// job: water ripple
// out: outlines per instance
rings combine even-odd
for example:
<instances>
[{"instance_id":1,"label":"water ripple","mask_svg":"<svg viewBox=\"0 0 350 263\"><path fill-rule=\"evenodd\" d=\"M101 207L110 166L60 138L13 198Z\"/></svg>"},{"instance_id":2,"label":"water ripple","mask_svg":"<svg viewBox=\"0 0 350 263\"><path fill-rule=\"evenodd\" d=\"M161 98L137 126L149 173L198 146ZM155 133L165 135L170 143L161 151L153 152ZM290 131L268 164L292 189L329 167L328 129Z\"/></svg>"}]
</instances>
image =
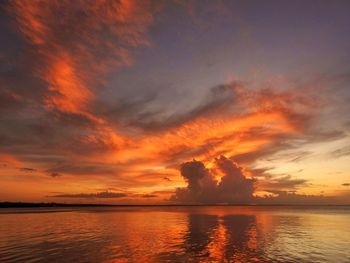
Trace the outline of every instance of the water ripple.
<instances>
[{"instance_id":1,"label":"water ripple","mask_svg":"<svg viewBox=\"0 0 350 263\"><path fill-rule=\"evenodd\" d=\"M339 214L335 208L321 208L309 209L299 208L223 207L163 208L107 208L79 209L64 211L47 210L38 213L34 208L32 214L28 208L25 213L18 211L0 213L0 262L299 262L350 262L350 238L347 234L350 230L350 209L339 208Z\"/></svg>"}]
</instances>

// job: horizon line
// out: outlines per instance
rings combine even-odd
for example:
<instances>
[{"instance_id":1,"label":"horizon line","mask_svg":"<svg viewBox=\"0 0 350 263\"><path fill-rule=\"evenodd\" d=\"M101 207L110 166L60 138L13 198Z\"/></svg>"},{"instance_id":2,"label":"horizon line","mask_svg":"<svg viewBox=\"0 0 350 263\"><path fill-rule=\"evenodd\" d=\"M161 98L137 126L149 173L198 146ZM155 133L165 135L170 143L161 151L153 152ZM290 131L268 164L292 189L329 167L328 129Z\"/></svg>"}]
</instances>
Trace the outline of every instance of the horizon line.
<instances>
[{"instance_id":1,"label":"horizon line","mask_svg":"<svg viewBox=\"0 0 350 263\"><path fill-rule=\"evenodd\" d=\"M55 207L99 207L97 206L104 207L170 207L181 206L185 207L189 206L193 207L194 206L252 206L256 207L261 206L261 207L268 206L298 206L302 207L313 206L350 206L350 204L107 204L85 203L67 203L45 202L12 202L4 201L0 203L0 208L24 208Z\"/></svg>"}]
</instances>

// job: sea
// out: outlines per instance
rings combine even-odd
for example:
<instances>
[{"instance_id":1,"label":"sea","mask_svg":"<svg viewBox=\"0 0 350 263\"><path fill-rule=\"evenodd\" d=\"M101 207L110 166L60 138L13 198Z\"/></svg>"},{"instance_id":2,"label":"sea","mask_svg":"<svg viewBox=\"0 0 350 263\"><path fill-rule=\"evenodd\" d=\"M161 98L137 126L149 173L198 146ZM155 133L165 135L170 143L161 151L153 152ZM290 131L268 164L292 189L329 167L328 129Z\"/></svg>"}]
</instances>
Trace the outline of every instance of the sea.
<instances>
[{"instance_id":1,"label":"sea","mask_svg":"<svg viewBox=\"0 0 350 263\"><path fill-rule=\"evenodd\" d=\"M286 262L332 262L336 263L350 262L350 206L113 206L115 207L13 208L0 208L0 262L139 262Z\"/></svg>"}]
</instances>

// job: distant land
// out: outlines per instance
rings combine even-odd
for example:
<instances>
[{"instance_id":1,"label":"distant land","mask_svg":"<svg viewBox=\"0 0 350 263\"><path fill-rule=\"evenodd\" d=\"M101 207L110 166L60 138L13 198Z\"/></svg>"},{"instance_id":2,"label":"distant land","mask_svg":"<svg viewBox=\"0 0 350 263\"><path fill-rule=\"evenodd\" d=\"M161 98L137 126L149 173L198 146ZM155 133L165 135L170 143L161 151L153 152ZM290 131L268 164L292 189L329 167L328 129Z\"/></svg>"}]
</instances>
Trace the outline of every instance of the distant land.
<instances>
[{"instance_id":1,"label":"distant land","mask_svg":"<svg viewBox=\"0 0 350 263\"><path fill-rule=\"evenodd\" d=\"M0 208L21 208L40 207L77 207L96 206L113 206L115 205L103 204L79 204L61 203L57 203L53 202L47 203L40 203L20 202L0 202Z\"/></svg>"},{"instance_id":2,"label":"distant land","mask_svg":"<svg viewBox=\"0 0 350 263\"><path fill-rule=\"evenodd\" d=\"M52 207L151 207L158 206L162 207L177 206L288 206L292 207L296 206L301 207L299 206L306 207L314 207L321 206L319 207L328 206L350 206L346 204L342 205L325 205L321 204L317 205L307 204L95 204L73 203L60 203L52 202L42 203L20 202L0 202L0 208L29 208Z\"/></svg>"}]
</instances>

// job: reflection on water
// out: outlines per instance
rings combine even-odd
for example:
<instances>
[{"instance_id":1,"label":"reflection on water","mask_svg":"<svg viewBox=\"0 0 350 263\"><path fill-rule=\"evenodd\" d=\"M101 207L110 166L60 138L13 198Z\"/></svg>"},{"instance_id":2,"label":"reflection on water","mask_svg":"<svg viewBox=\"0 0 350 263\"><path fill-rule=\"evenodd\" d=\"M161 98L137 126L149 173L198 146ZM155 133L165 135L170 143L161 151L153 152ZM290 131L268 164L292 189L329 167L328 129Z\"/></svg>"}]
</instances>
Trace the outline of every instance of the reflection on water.
<instances>
[{"instance_id":1,"label":"reflection on water","mask_svg":"<svg viewBox=\"0 0 350 263\"><path fill-rule=\"evenodd\" d=\"M14 210L4 209L0 211L0 262L350 262L350 208L346 207L327 208L323 207L294 208L290 207L141 207L117 208L81 208L69 210L51 209L42 209Z\"/></svg>"}]
</instances>

